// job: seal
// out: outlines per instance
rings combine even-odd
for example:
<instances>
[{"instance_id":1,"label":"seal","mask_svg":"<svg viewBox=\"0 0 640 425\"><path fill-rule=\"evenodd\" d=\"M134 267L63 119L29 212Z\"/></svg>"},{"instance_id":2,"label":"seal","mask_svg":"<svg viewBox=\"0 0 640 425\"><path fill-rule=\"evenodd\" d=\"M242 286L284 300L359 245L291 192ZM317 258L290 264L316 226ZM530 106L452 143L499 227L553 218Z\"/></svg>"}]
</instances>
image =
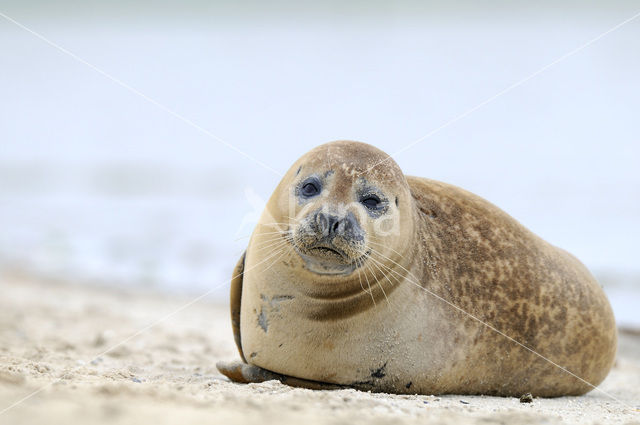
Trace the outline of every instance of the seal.
<instances>
[{"instance_id":1,"label":"seal","mask_svg":"<svg viewBox=\"0 0 640 425\"><path fill-rule=\"evenodd\" d=\"M429 179L406 176L389 156L372 146L360 142L340 141L321 145L301 157L284 176L271 197L234 272L231 288L231 317L235 339L242 361L217 364L219 370L235 382L257 382L276 379L290 385L311 388L354 388L379 392L433 394L449 393L547 397L582 394L596 387L606 376L615 358L617 336L613 313L604 292L589 271L571 254L546 242L488 201L457 187Z\"/></svg>"}]
</instances>

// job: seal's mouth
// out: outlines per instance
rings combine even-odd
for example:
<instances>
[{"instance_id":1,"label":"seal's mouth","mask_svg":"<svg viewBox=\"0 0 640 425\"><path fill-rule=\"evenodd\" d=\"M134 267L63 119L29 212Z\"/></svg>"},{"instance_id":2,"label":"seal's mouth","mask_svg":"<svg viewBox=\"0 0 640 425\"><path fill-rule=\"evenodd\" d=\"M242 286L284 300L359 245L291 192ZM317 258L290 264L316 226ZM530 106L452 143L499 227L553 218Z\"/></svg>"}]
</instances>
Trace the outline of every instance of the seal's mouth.
<instances>
[{"instance_id":1,"label":"seal's mouth","mask_svg":"<svg viewBox=\"0 0 640 425\"><path fill-rule=\"evenodd\" d=\"M349 275L362 266L370 254L370 249L362 255L355 259L351 259L344 251L339 248L325 244L318 244L311 247L302 249L298 246L294 246L297 252L305 262L307 269L316 274L323 275Z\"/></svg>"},{"instance_id":2,"label":"seal's mouth","mask_svg":"<svg viewBox=\"0 0 640 425\"><path fill-rule=\"evenodd\" d=\"M322 256L330 255L334 255L348 260L348 256L341 250L335 247L323 245L317 245L309 248L309 252L316 252Z\"/></svg>"}]
</instances>

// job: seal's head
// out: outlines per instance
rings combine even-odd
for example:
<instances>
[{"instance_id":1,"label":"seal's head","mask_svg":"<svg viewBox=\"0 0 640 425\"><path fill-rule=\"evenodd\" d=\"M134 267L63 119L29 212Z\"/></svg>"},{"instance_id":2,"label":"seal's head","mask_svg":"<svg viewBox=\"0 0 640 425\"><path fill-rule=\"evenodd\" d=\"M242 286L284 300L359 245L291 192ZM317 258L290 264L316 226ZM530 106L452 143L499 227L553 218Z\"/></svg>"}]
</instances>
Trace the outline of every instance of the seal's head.
<instances>
[{"instance_id":1,"label":"seal's head","mask_svg":"<svg viewBox=\"0 0 640 425\"><path fill-rule=\"evenodd\" d=\"M413 221L411 217L411 195L406 179L398 166L387 154L368 144L348 141L339 141L325 144L313 149L298 160L287 173L276 192L275 204L271 204L270 212L276 223L287 223L289 238L295 250L304 261L306 269L317 276L347 276L367 263L372 255L391 256L395 252L402 251L408 235L412 234Z\"/></svg>"}]
</instances>

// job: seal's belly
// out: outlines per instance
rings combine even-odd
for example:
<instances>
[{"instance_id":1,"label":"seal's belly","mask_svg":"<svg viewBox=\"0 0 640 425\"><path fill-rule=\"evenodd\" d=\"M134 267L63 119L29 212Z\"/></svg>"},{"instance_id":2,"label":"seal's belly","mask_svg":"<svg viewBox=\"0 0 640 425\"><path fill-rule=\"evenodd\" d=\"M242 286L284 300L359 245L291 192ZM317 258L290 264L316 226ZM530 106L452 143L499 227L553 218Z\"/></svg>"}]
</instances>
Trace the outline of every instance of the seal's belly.
<instances>
[{"instance_id":1,"label":"seal's belly","mask_svg":"<svg viewBox=\"0 0 640 425\"><path fill-rule=\"evenodd\" d=\"M431 387L451 363L450 349L447 345L450 339L443 336L451 330L426 326L427 323L445 323L425 316L426 309L419 305L401 307L392 296L388 305L370 309L357 315L337 320L313 320L298 314L304 307L304 300L298 300L295 296L257 290L256 286L248 286L243 293L241 317L241 335L243 352L248 362L277 373L310 380L353 386L380 391L403 392L416 392L420 388Z\"/></svg>"},{"instance_id":2,"label":"seal's belly","mask_svg":"<svg viewBox=\"0 0 640 425\"><path fill-rule=\"evenodd\" d=\"M367 364L376 369L383 369L378 375L382 375L384 371L384 356L392 356L392 347L387 346L376 353L373 349L378 343L379 336L372 335L370 330L362 329L354 320L338 323L317 322L290 314L286 304L296 303L293 299L285 300L264 296L257 302L243 302L241 320L242 347L248 362L275 372L304 379L348 385L354 382L365 380L367 376Z\"/></svg>"}]
</instances>

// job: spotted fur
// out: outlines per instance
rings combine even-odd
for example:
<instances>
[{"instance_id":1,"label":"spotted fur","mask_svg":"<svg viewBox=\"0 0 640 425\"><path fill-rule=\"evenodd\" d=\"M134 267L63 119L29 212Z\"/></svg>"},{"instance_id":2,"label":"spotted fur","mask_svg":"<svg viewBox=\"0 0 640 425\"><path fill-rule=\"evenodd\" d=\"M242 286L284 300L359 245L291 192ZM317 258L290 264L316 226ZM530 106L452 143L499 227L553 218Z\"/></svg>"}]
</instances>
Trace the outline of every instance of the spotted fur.
<instances>
[{"instance_id":1,"label":"spotted fur","mask_svg":"<svg viewBox=\"0 0 640 425\"><path fill-rule=\"evenodd\" d=\"M252 370L251 377L264 376L296 377L295 383L315 388L322 383L398 393L442 393L551 396L584 394L602 381L612 366L616 350L616 328L611 308L600 286L586 268L573 255L542 240L496 206L458 187L424 178L404 176L397 164L379 149L357 142L332 142L312 150L294 164L275 191L253 235L243 262L244 275L232 283L232 312L236 341L241 353L251 353L245 368L220 368L234 379L239 370ZM372 259L349 275L321 276L309 270L294 248L295 240L291 238L309 212L322 206L357 214L367 247L373 248ZM379 236L374 230L378 216L358 213L357 195L365 185L379 187L388 199L383 217L391 217L400 230ZM327 192L310 203L308 209L296 199L296 183L312 173L323 177ZM279 256L268 262L268 243ZM363 270L370 279L368 288L362 282ZM281 240L273 236L273 228L281 229Z\"/></svg>"}]
</instances>

